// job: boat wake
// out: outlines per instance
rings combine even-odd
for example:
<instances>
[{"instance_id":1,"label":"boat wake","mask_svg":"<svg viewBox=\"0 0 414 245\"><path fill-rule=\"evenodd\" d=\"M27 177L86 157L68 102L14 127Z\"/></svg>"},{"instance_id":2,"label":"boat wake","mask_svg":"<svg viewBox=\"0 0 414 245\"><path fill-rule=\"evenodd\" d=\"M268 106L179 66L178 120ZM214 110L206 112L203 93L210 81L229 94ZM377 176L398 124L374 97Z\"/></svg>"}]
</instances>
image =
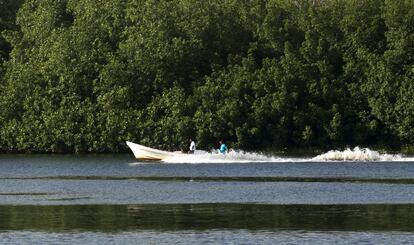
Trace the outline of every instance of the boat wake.
<instances>
[{"instance_id":1,"label":"boat wake","mask_svg":"<svg viewBox=\"0 0 414 245\"><path fill-rule=\"evenodd\" d=\"M406 162L410 162L414 161L414 157L407 157L401 154L393 154L381 153L377 151L371 150L367 148L362 148L356 147L353 149L348 148L342 151L336 150L332 150L325 153L312 158L313 161L380 161L378 162L385 161L393 161Z\"/></svg>"},{"instance_id":2,"label":"boat wake","mask_svg":"<svg viewBox=\"0 0 414 245\"><path fill-rule=\"evenodd\" d=\"M405 158L400 154L391 154L381 153L377 151L371 150L367 148L362 148L356 147L353 149L348 148L343 151L335 150L327 151L329 152L317 156L313 158L313 160L328 161L404 161Z\"/></svg>"},{"instance_id":3,"label":"boat wake","mask_svg":"<svg viewBox=\"0 0 414 245\"><path fill-rule=\"evenodd\" d=\"M168 163L185 163L189 164L208 163L250 163L255 162L259 163L294 162L334 162L338 161L361 162L372 162L395 161L407 162L408 161L414 161L414 157L406 157L400 154L387 154L365 148L356 147L353 149L346 149L342 151L338 150L332 150L314 157L292 157L269 155L258 153L239 151L232 151L226 154L221 154L213 152L197 151L196 154L179 154L166 158L161 162ZM152 162L139 162L137 163L132 163L129 165L150 164Z\"/></svg>"},{"instance_id":4,"label":"boat wake","mask_svg":"<svg viewBox=\"0 0 414 245\"><path fill-rule=\"evenodd\" d=\"M200 151L195 154L180 154L163 160L163 162L170 163L232 163L255 162L286 162L299 161L303 161L306 159L294 158L287 158L275 156L269 156L264 154L248 152L240 151L236 151L234 150L226 154L215 153Z\"/></svg>"}]
</instances>

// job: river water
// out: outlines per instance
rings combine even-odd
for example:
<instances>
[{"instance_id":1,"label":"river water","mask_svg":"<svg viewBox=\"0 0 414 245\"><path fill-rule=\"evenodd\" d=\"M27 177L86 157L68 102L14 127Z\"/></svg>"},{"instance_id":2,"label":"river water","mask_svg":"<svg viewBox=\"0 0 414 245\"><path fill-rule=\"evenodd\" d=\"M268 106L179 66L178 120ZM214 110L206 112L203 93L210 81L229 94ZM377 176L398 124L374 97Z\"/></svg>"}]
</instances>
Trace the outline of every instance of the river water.
<instances>
[{"instance_id":1,"label":"river water","mask_svg":"<svg viewBox=\"0 0 414 245\"><path fill-rule=\"evenodd\" d=\"M230 158L214 160L212 156L166 163L148 162L137 162L131 154L119 155L0 155L0 244L228 244L414 244L414 162L407 158L378 158L374 161L331 161L319 158L303 158L271 157L241 154Z\"/></svg>"}]
</instances>

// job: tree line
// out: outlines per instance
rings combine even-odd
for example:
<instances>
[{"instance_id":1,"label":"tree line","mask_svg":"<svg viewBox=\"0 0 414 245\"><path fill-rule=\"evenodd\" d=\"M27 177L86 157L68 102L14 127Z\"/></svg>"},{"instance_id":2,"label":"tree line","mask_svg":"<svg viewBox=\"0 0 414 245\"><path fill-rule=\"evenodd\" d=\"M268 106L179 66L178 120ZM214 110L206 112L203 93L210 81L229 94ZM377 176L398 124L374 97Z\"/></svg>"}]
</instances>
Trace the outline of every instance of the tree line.
<instances>
[{"instance_id":1,"label":"tree line","mask_svg":"<svg viewBox=\"0 0 414 245\"><path fill-rule=\"evenodd\" d=\"M162 149L176 149L187 144L189 138L195 138L199 148L211 149L220 138L226 140L232 147L249 150L296 148L312 148L325 149L359 145L383 147L395 149L412 148L414 139L414 2L410 0L324 0L178 0L170 1L148 0L0 0L0 152L124 152L126 140Z\"/></svg>"}]
</instances>

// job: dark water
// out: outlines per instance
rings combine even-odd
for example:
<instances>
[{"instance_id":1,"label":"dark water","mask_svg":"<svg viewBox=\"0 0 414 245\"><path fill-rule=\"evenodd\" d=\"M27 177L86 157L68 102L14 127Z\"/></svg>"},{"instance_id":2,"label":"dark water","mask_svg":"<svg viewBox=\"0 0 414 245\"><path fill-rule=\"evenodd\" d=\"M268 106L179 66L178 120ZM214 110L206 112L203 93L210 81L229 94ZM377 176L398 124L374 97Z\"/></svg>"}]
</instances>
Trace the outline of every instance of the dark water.
<instances>
[{"instance_id":1,"label":"dark water","mask_svg":"<svg viewBox=\"0 0 414 245\"><path fill-rule=\"evenodd\" d=\"M0 155L0 244L74 244L302 244L414 244L414 162L295 162L181 164L136 163L130 155L60 156L52 155Z\"/></svg>"}]
</instances>

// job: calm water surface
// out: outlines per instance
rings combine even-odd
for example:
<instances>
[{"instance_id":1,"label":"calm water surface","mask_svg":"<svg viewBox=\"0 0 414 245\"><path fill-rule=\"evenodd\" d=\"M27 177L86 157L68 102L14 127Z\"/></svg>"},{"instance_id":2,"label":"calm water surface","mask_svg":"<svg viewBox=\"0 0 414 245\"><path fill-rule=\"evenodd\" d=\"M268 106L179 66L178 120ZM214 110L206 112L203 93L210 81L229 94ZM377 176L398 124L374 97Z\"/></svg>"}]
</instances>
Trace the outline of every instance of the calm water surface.
<instances>
[{"instance_id":1,"label":"calm water surface","mask_svg":"<svg viewBox=\"0 0 414 245\"><path fill-rule=\"evenodd\" d=\"M0 243L5 244L30 244L37 243L70 244L76 242L84 244L167 244L173 243L188 244L282 244L310 243L321 244L405 244L414 244L414 162L275 162L180 164L140 163L128 155L90 155L86 156L58 155L0 155Z\"/></svg>"}]
</instances>

